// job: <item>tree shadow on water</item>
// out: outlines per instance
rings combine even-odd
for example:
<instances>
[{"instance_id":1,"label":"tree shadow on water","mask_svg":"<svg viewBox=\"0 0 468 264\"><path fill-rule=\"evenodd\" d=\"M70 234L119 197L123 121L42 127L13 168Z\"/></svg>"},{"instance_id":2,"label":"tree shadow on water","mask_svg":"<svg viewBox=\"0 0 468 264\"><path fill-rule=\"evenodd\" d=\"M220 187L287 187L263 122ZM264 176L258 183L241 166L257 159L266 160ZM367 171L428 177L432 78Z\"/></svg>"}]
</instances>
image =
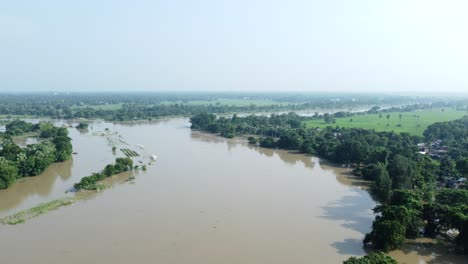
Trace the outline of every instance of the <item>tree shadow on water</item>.
<instances>
[{"instance_id":1,"label":"tree shadow on water","mask_svg":"<svg viewBox=\"0 0 468 264\"><path fill-rule=\"evenodd\" d=\"M345 221L341 224L344 228L359 232L364 235L370 231L372 223L374 219L374 215L372 211L376 204L365 190L355 190L356 195L351 195L345 196L338 200L325 206L321 207L324 211L323 218L336 221Z\"/></svg>"},{"instance_id":2,"label":"tree shadow on water","mask_svg":"<svg viewBox=\"0 0 468 264\"><path fill-rule=\"evenodd\" d=\"M321 207L325 211L321 217L329 220L341 222L341 226L347 229L355 231L361 234L363 238L346 238L342 241L337 241L329 244L336 249L338 254L343 255L363 255L364 253L362 240L366 233L370 232L372 223L374 219L374 215L372 211L376 204L365 190L357 189L353 191L354 195L346 195L338 200Z\"/></svg>"},{"instance_id":3,"label":"tree shadow on water","mask_svg":"<svg viewBox=\"0 0 468 264\"><path fill-rule=\"evenodd\" d=\"M330 245L337 249L337 253L341 255L360 255L361 253L361 249L363 248L363 244L362 239L356 239L348 238L343 241L339 242L335 242Z\"/></svg>"}]
</instances>

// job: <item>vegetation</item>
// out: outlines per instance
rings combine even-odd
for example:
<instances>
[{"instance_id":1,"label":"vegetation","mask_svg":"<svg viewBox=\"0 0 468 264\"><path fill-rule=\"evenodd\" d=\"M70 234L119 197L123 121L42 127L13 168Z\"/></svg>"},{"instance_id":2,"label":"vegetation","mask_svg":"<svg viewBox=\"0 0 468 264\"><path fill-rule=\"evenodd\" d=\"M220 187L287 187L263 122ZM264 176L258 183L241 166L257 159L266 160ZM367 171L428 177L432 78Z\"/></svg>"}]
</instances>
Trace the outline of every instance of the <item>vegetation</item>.
<instances>
[{"instance_id":1,"label":"vegetation","mask_svg":"<svg viewBox=\"0 0 468 264\"><path fill-rule=\"evenodd\" d=\"M141 156L138 153L132 150L128 149L119 149L128 157L134 157Z\"/></svg>"},{"instance_id":2,"label":"vegetation","mask_svg":"<svg viewBox=\"0 0 468 264\"><path fill-rule=\"evenodd\" d=\"M113 93L38 93L34 94L0 94L0 115L9 116L14 115L72 119L79 118L100 118L108 120L138 120L151 119L168 116L190 116L204 112L220 114L238 112L267 112L290 111L321 109L346 109L368 107L376 104L381 105L395 105L415 103L431 103L435 106L448 107L466 106L467 102L464 98L449 103L443 98L430 98L394 96L343 94L274 93L272 94L254 93L139 93L135 94Z\"/></svg>"},{"instance_id":3,"label":"vegetation","mask_svg":"<svg viewBox=\"0 0 468 264\"><path fill-rule=\"evenodd\" d=\"M62 198L64 199L55 200L45 203L39 205L24 211L19 212L13 215L5 217L0 219L0 223L4 224L13 225L23 223L27 220L46 213L50 211L58 209L58 208L72 204L76 199L76 198L67 197L69 198Z\"/></svg>"},{"instance_id":4,"label":"vegetation","mask_svg":"<svg viewBox=\"0 0 468 264\"><path fill-rule=\"evenodd\" d=\"M397 264L397 261L392 258L389 256L384 254L384 253L379 252L377 253L371 253L361 258L352 257L347 260L342 263L344 264Z\"/></svg>"},{"instance_id":5,"label":"vegetation","mask_svg":"<svg viewBox=\"0 0 468 264\"><path fill-rule=\"evenodd\" d=\"M372 191L381 204L373 210L377 214L370 233L364 238L364 244L372 249L386 251L400 248L407 238L414 238L424 235L433 237L455 228L459 233L455 241L462 250L468 251L468 191L465 184L456 189L437 188L447 176L454 177L466 175L467 163L468 117L445 123L439 123L429 126L424 133L425 138L404 133L380 132L359 128L346 128L329 126L324 128L308 128L302 124L304 118L292 113L279 115L239 117L235 114L232 118L218 117L212 114L205 113L193 116L190 120L194 129L199 129L227 137L239 135L258 135L249 137L249 143L269 148L278 148L300 151L307 154L313 154L336 162L353 165L354 173L372 181ZM425 155L418 153L419 145L431 146L437 155ZM442 147L442 152L437 152Z\"/></svg>"},{"instance_id":6,"label":"vegetation","mask_svg":"<svg viewBox=\"0 0 468 264\"><path fill-rule=\"evenodd\" d=\"M75 127L78 129L87 129L89 125L88 124L88 123L81 122Z\"/></svg>"},{"instance_id":7,"label":"vegetation","mask_svg":"<svg viewBox=\"0 0 468 264\"><path fill-rule=\"evenodd\" d=\"M98 181L116 174L133 169L132 168L133 162L130 158L117 158L115 164L107 165L101 173L94 173L90 176L82 178L80 182L73 186L78 190L102 190L106 188L105 185L98 183ZM82 198L83 197L75 196L51 201L17 213L0 219L0 223L5 224L14 225L23 223L27 220L57 209L61 207L69 205ZM4 166L0 166L0 170L4 168Z\"/></svg>"},{"instance_id":8,"label":"vegetation","mask_svg":"<svg viewBox=\"0 0 468 264\"><path fill-rule=\"evenodd\" d=\"M55 127L52 123L46 122L35 124L28 123L20 120L14 120L6 125L6 130L4 134L0 136L1 141L0 158L0 189L8 188L11 185L18 179L23 177L40 175L52 162L61 162L71 158L72 150L71 140L68 136L68 132L66 128ZM44 140L37 144L29 145L22 149L12 141L12 136L18 136L26 133L35 133Z\"/></svg>"},{"instance_id":9,"label":"vegetation","mask_svg":"<svg viewBox=\"0 0 468 264\"><path fill-rule=\"evenodd\" d=\"M107 177L110 177L119 173L131 170L133 167L133 163L132 159L128 158L117 158L115 164L110 164L106 166L102 172L98 173L93 173L92 175L88 176L82 178L79 183L74 184L74 188L77 190L91 190L104 189L102 185L97 184L98 181L102 180Z\"/></svg>"}]
</instances>

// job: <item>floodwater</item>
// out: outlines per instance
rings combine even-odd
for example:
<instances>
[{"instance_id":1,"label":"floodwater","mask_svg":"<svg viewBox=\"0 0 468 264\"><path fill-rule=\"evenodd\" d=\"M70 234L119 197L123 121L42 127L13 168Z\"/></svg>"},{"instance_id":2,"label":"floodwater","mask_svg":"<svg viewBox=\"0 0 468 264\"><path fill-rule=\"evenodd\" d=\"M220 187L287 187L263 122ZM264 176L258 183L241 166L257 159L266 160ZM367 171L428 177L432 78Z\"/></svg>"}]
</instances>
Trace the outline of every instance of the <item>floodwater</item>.
<instances>
[{"instance_id":1,"label":"floodwater","mask_svg":"<svg viewBox=\"0 0 468 264\"><path fill-rule=\"evenodd\" d=\"M128 181L129 173L111 178L112 187L74 204L35 218L17 226L0 226L0 248L2 263L113 263L204 263L256 263L340 263L351 255L360 256L365 254L362 248L362 239L370 229L373 218L372 208L376 205L365 189L363 182L349 175L349 170L328 164L317 158L283 151L258 148L247 145L243 139L226 139L191 130L186 118L137 123L122 123L92 122L88 131L80 131L74 128L69 129L76 155L70 161L51 165L42 175L29 178L5 190L0 191L0 217L29 208L42 202L73 195L64 193L83 177L101 169L123 155L119 148L129 148L142 155L133 159L137 164L148 164L150 155L158 155L158 160L145 171L134 172L135 181ZM406 263L420 263L424 259L409 251L397 254L400 261L412 261ZM73 125L77 123L55 122L59 125ZM112 145L117 146L117 152L112 152Z\"/></svg>"}]
</instances>

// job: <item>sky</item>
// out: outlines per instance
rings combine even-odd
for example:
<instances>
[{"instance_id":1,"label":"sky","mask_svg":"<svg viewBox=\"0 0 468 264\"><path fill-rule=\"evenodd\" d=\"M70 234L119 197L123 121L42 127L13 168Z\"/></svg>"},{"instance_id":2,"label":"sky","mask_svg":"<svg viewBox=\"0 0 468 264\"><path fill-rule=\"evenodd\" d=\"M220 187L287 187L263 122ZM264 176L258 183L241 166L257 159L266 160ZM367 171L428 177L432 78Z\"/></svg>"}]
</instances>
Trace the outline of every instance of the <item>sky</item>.
<instances>
[{"instance_id":1,"label":"sky","mask_svg":"<svg viewBox=\"0 0 468 264\"><path fill-rule=\"evenodd\" d=\"M134 0L130 1L108 0L53 1L49 0L0 0L0 91L273 91L396 92L468 92L468 0L319 0L196 0Z\"/></svg>"}]
</instances>

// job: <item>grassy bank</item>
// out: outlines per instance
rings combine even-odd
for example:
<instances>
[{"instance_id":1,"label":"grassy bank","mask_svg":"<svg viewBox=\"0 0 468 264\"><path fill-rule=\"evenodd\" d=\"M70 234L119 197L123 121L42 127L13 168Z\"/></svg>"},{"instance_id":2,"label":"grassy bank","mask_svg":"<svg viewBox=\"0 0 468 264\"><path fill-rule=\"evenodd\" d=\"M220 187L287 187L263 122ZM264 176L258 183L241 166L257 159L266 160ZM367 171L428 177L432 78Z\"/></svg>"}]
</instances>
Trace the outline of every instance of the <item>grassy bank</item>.
<instances>
[{"instance_id":1,"label":"grassy bank","mask_svg":"<svg viewBox=\"0 0 468 264\"><path fill-rule=\"evenodd\" d=\"M69 197L60 199L40 204L34 207L17 213L0 219L0 223L4 224L13 225L24 223L27 220L57 209L64 206L70 205L78 199L74 197Z\"/></svg>"},{"instance_id":2,"label":"grassy bank","mask_svg":"<svg viewBox=\"0 0 468 264\"><path fill-rule=\"evenodd\" d=\"M346 117L336 118L336 123L327 123L322 119L312 120L305 122L307 127L318 127L322 128L328 126L335 126L351 128L356 128L373 129L377 131L393 131L398 133L405 132L409 133L413 135L422 136L425 129L430 125L437 122L451 121L463 117L464 115L468 115L467 111L461 111L448 108L435 108L433 109L428 109L411 112L393 112L377 114L369 114L357 115Z\"/></svg>"}]
</instances>

